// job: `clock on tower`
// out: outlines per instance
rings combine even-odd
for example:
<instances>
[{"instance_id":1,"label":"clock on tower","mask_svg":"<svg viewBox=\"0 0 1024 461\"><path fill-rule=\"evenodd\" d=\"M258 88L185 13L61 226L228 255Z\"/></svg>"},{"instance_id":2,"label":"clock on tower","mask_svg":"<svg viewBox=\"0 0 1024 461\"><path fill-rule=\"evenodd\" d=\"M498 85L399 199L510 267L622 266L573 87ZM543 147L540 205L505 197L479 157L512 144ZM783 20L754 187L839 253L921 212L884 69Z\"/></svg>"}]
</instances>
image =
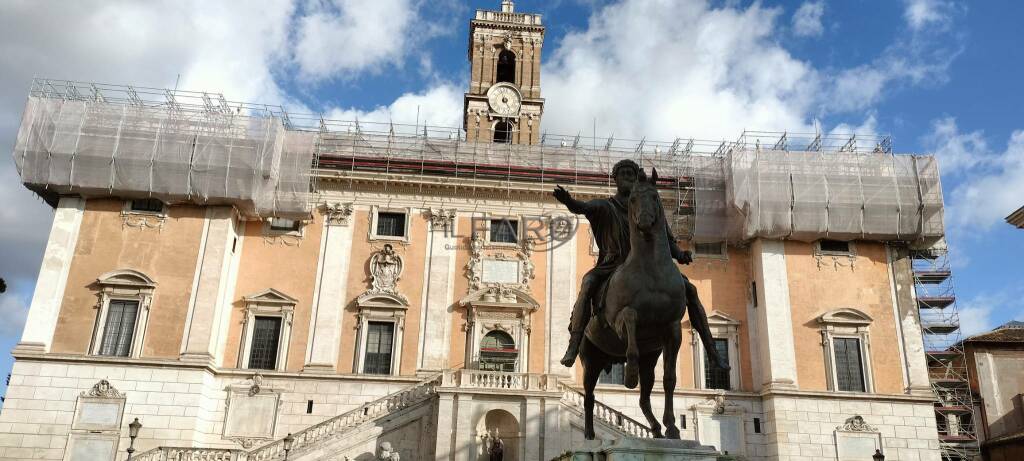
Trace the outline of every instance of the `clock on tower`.
<instances>
[{"instance_id":1,"label":"clock on tower","mask_svg":"<svg viewBox=\"0 0 1024 461\"><path fill-rule=\"evenodd\" d=\"M525 144L538 144L540 137L540 124L544 101L540 94L540 76L541 50L545 31L539 14L515 13L512 0L503 0L500 11L478 10L470 25L469 55L471 76L469 90L465 95L464 127L468 141Z\"/></svg>"}]
</instances>

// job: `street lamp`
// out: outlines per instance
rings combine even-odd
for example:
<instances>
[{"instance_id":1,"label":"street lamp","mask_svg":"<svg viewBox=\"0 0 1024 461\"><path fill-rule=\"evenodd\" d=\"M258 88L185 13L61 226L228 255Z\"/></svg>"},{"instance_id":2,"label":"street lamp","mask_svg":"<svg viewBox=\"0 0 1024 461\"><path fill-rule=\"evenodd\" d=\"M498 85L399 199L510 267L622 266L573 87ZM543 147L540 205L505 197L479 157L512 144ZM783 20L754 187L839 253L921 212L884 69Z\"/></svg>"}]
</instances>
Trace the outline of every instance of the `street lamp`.
<instances>
[{"instance_id":1,"label":"street lamp","mask_svg":"<svg viewBox=\"0 0 1024 461\"><path fill-rule=\"evenodd\" d=\"M128 460L131 460L132 455L135 451L134 446L134 442L137 437L142 426L138 418L134 418L133 422L129 424L129 429L130 445L127 450L128 456Z\"/></svg>"},{"instance_id":2,"label":"street lamp","mask_svg":"<svg viewBox=\"0 0 1024 461\"><path fill-rule=\"evenodd\" d=\"M283 448L285 452L285 456L284 460L287 461L288 459L289 453L292 448L294 442L294 438L293 438L291 433L288 433L283 440Z\"/></svg>"},{"instance_id":3,"label":"street lamp","mask_svg":"<svg viewBox=\"0 0 1024 461\"><path fill-rule=\"evenodd\" d=\"M872 457L873 461L884 461L885 457L881 452L880 449L877 449Z\"/></svg>"}]
</instances>

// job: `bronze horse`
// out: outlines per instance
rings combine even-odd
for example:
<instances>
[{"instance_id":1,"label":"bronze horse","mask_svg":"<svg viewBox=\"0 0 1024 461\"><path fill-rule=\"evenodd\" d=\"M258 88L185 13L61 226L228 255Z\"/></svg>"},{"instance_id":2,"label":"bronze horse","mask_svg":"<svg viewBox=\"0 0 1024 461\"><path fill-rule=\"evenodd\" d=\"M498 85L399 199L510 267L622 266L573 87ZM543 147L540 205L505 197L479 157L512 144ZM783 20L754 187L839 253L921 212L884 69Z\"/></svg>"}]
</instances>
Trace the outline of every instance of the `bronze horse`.
<instances>
[{"instance_id":1,"label":"bronze horse","mask_svg":"<svg viewBox=\"0 0 1024 461\"><path fill-rule=\"evenodd\" d=\"M655 379L654 371L659 357L664 351L664 378L665 405L663 419L667 438L680 439L679 429L676 425L673 406L673 395L676 382L676 361L682 338L681 321L686 310L686 301L684 280L670 254L665 230L666 220L656 185L657 172L653 169L650 179L640 178L633 186L627 205L631 248L628 257L609 278L598 297L603 300L602 318L591 318L579 356L584 368L585 408L585 439L595 439L593 424L594 390L602 370L625 360L625 386L631 389L641 385L640 406L656 438L663 438L661 427L653 413L650 398Z\"/></svg>"}]
</instances>

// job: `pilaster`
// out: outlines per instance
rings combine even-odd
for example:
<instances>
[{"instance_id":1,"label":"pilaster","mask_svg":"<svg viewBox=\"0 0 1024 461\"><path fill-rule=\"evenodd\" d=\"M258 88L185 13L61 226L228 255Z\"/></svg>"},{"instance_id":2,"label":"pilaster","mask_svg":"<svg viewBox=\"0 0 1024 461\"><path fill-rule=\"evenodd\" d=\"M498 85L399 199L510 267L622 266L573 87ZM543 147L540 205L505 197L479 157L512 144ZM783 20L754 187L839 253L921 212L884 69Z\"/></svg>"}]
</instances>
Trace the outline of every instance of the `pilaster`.
<instances>
[{"instance_id":1,"label":"pilaster","mask_svg":"<svg viewBox=\"0 0 1024 461\"><path fill-rule=\"evenodd\" d=\"M353 228L350 224L353 209L352 204L335 204L324 207L323 229L316 284L310 330L311 332L307 347L304 371L316 371L331 372L336 370L342 327L342 315L346 301L347 284L353 236Z\"/></svg>"},{"instance_id":2,"label":"pilaster","mask_svg":"<svg viewBox=\"0 0 1024 461\"><path fill-rule=\"evenodd\" d=\"M216 362L219 335L216 329L222 310L229 308L230 301L226 299L232 277L230 273L232 257L231 249L233 240L238 237L233 207L228 206L207 207L204 232L196 268L196 281L186 324L181 360L197 362Z\"/></svg>"},{"instance_id":3,"label":"pilaster","mask_svg":"<svg viewBox=\"0 0 1024 461\"><path fill-rule=\"evenodd\" d=\"M907 386L906 393L918 395L932 395L933 391L930 384L921 326L914 287L914 278L911 258L908 249L904 246L887 246L887 251L897 325L902 347L903 368Z\"/></svg>"},{"instance_id":4,"label":"pilaster","mask_svg":"<svg viewBox=\"0 0 1024 461\"><path fill-rule=\"evenodd\" d=\"M15 347L15 352L49 352L52 342L75 250L84 213L85 199L73 197L61 197L57 205L34 292L21 340Z\"/></svg>"},{"instance_id":5,"label":"pilaster","mask_svg":"<svg viewBox=\"0 0 1024 461\"><path fill-rule=\"evenodd\" d=\"M548 245L548 304L546 365L544 373L563 375L574 381L575 375L572 368L565 367L559 362L569 342L568 326L571 310L577 294L576 277L576 259L578 236L573 234L568 241L557 241L552 238ZM562 222L560 219L551 222Z\"/></svg>"},{"instance_id":6,"label":"pilaster","mask_svg":"<svg viewBox=\"0 0 1024 461\"><path fill-rule=\"evenodd\" d=\"M419 348L418 370L435 371L447 368L448 346L451 337L449 307L453 302L456 231L456 213L454 209L429 209L427 213L429 220L429 227L424 279L424 298L421 322L422 327Z\"/></svg>"},{"instance_id":7,"label":"pilaster","mask_svg":"<svg viewBox=\"0 0 1024 461\"><path fill-rule=\"evenodd\" d=\"M797 377L791 307L784 241L757 239L751 246L754 277L757 288L757 298L756 321L758 325L757 349L761 363L761 384L766 390L779 389L794 389L797 384Z\"/></svg>"}]
</instances>

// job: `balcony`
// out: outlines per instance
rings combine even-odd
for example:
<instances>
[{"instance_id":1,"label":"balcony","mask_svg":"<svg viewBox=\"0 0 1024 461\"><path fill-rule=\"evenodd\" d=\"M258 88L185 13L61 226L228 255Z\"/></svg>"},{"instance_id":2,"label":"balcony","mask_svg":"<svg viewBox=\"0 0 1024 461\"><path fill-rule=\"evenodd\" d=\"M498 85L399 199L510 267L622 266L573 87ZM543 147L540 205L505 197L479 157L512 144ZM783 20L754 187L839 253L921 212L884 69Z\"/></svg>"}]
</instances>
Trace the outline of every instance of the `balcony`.
<instances>
[{"instance_id":1,"label":"balcony","mask_svg":"<svg viewBox=\"0 0 1024 461\"><path fill-rule=\"evenodd\" d=\"M444 371L441 387L452 387L470 390L476 389L483 390L518 391L543 392L558 392L556 377L551 375L524 373L502 372L466 369Z\"/></svg>"}]
</instances>

